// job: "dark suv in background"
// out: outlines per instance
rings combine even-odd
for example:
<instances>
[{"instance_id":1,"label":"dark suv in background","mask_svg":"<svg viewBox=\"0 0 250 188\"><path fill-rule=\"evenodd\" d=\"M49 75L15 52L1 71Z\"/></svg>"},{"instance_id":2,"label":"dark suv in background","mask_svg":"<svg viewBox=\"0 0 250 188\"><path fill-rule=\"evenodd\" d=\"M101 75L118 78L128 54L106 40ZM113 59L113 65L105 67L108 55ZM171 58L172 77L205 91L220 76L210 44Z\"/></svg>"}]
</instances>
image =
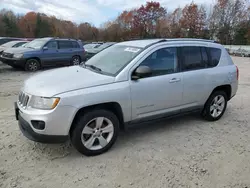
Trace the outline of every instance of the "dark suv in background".
<instances>
[{"instance_id":1,"label":"dark suv in background","mask_svg":"<svg viewBox=\"0 0 250 188\"><path fill-rule=\"evenodd\" d=\"M28 71L36 71L43 67L53 66L68 65L79 65L84 57L84 50L83 46L81 42L73 39L46 38L40 38L32 41L23 47L7 49L8 50L3 51L1 58L2 62L9 65L13 67L21 67Z\"/></svg>"},{"instance_id":2,"label":"dark suv in background","mask_svg":"<svg viewBox=\"0 0 250 188\"><path fill-rule=\"evenodd\" d=\"M16 40L20 40L20 38L6 37L0 37L0 45L4 44L8 42Z\"/></svg>"}]
</instances>

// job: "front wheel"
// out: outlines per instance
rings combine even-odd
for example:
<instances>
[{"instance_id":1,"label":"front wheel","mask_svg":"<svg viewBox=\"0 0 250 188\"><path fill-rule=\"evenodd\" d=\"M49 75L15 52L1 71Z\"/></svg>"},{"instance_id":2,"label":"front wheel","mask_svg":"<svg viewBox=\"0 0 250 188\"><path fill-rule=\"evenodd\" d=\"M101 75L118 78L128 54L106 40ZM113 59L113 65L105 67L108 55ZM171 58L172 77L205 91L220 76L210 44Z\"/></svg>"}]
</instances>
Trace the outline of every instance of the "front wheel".
<instances>
[{"instance_id":1,"label":"front wheel","mask_svg":"<svg viewBox=\"0 0 250 188\"><path fill-rule=\"evenodd\" d=\"M227 106L227 96L225 92L223 91L215 91L209 98L204 107L203 113L203 117L207 120L211 121L215 121L221 118L225 111Z\"/></svg>"},{"instance_id":2,"label":"front wheel","mask_svg":"<svg viewBox=\"0 0 250 188\"><path fill-rule=\"evenodd\" d=\"M38 60L36 59L30 59L26 61L25 66L25 71L26 71L34 72L40 69L40 64Z\"/></svg>"},{"instance_id":3,"label":"front wheel","mask_svg":"<svg viewBox=\"0 0 250 188\"><path fill-rule=\"evenodd\" d=\"M109 111L105 110L93 110L86 113L81 117L78 120L71 131L71 141L74 147L81 153L88 156L92 156L101 154L109 150L115 142L117 138L119 129L119 121L115 114Z\"/></svg>"}]
</instances>

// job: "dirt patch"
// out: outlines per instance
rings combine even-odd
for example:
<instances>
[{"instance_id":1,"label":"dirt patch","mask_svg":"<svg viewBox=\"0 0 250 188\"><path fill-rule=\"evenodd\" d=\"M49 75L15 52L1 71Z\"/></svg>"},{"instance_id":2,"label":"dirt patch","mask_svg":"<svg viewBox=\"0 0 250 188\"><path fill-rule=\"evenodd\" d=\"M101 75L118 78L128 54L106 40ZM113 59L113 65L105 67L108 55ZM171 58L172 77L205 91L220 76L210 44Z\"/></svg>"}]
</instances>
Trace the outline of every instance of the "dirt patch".
<instances>
[{"instance_id":1,"label":"dirt patch","mask_svg":"<svg viewBox=\"0 0 250 188\"><path fill-rule=\"evenodd\" d=\"M51 145L35 143L26 139L20 132L14 116L13 104L23 83L24 79L28 78L31 74L0 64L0 187L6 188L16 187L21 188L44 188L51 187L55 188L84 187L134 187L139 188L152 187L156 188L169 187L214 187L241 188L250 187L250 181L249 177L250 171L250 86L250 58L233 57L234 62L239 66L240 74L240 81L238 93L228 104L228 108L222 119L216 122L208 122L195 115L169 120L160 121L148 124L143 124L120 134L117 142L110 151L102 155L94 157L86 157L79 154L69 143L58 145Z\"/></svg>"}]
</instances>

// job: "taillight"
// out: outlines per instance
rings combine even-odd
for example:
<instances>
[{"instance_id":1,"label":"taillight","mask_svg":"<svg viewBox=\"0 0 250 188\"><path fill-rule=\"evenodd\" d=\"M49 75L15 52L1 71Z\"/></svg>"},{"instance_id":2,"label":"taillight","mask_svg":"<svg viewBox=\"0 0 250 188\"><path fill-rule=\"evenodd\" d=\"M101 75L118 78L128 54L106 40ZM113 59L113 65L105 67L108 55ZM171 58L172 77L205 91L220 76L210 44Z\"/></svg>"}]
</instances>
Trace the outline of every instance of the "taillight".
<instances>
[{"instance_id":1,"label":"taillight","mask_svg":"<svg viewBox=\"0 0 250 188\"><path fill-rule=\"evenodd\" d=\"M237 81L239 78L239 70L237 66L236 65L237 77Z\"/></svg>"}]
</instances>

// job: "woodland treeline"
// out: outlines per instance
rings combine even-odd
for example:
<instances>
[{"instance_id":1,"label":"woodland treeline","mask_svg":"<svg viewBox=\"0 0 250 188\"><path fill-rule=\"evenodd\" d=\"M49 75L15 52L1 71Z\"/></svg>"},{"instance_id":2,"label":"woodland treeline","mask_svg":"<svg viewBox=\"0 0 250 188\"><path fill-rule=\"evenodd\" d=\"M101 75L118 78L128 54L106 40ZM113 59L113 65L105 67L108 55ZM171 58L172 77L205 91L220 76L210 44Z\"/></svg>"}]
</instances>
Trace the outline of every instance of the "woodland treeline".
<instances>
[{"instance_id":1,"label":"woodland treeline","mask_svg":"<svg viewBox=\"0 0 250 188\"><path fill-rule=\"evenodd\" d=\"M121 41L134 39L151 38L177 38L181 37L213 39L218 41L223 44L239 44L243 45L250 44L250 4L248 0L216 0L215 4L209 8L196 4L193 2L184 6L183 8L177 8L173 11L168 11L168 8L163 6L158 1L151 1L137 8L129 10L124 10L116 19L108 21L99 27L94 26L85 19L83 23L77 24L71 21L59 19L53 16L49 16L42 13L30 12L24 15L15 14L10 10L4 9L0 11L0 36L20 37L31 38L48 37L46 36L82 39L84 41Z\"/></svg>"}]
</instances>

